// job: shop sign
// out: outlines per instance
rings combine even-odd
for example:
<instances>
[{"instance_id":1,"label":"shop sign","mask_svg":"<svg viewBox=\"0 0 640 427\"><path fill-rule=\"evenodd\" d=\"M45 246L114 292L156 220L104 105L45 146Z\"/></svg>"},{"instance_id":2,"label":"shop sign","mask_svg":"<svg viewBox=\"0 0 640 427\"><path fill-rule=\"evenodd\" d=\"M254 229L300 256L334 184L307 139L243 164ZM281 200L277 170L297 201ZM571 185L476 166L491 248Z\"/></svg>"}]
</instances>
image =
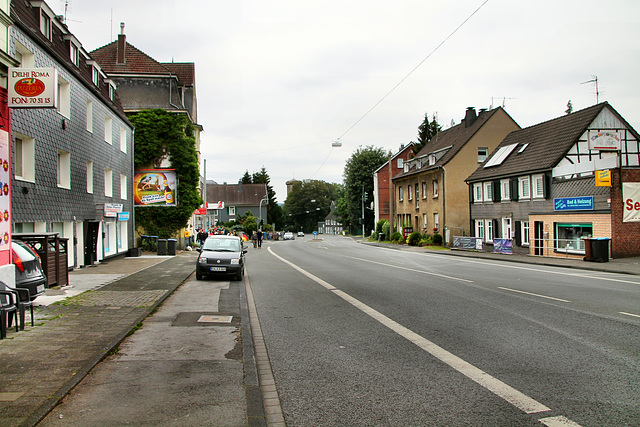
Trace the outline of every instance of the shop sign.
<instances>
[{"instance_id":1,"label":"shop sign","mask_svg":"<svg viewBox=\"0 0 640 427\"><path fill-rule=\"evenodd\" d=\"M604 171L595 171L595 185L598 187L611 187L611 173L608 169Z\"/></svg>"},{"instance_id":2,"label":"shop sign","mask_svg":"<svg viewBox=\"0 0 640 427\"><path fill-rule=\"evenodd\" d=\"M589 139L589 148L593 150L611 150L615 151L620 150L621 146L621 136L619 132L607 131L589 131L588 137Z\"/></svg>"},{"instance_id":3,"label":"shop sign","mask_svg":"<svg viewBox=\"0 0 640 427\"><path fill-rule=\"evenodd\" d=\"M130 217L130 212L120 212L122 213L118 213L118 220L121 221L128 221Z\"/></svg>"},{"instance_id":4,"label":"shop sign","mask_svg":"<svg viewBox=\"0 0 640 427\"><path fill-rule=\"evenodd\" d=\"M56 68L12 68L10 67L8 71L8 103L10 108L57 108L58 102L58 76Z\"/></svg>"},{"instance_id":5,"label":"shop sign","mask_svg":"<svg viewBox=\"0 0 640 427\"><path fill-rule=\"evenodd\" d=\"M121 204L109 203L105 203L104 206L104 216L107 217L117 217L119 213L122 213L123 205Z\"/></svg>"},{"instance_id":6,"label":"shop sign","mask_svg":"<svg viewBox=\"0 0 640 427\"><path fill-rule=\"evenodd\" d=\"M623 222L640 222L640 183L623 183L623 188L622 188L624 204L623 213Z\"/></svg>"},{"instance_id":7,"label":"shop sign","mask_svg":"<svg viewBox=\"0 0 640 427\"><path fill-rule=\"evenodd\" d=\"M584 196L582 197L560 198L554 199L554 210L557 211L590 210L594 210L593 196Z\"/></svg>"}]
</instances>

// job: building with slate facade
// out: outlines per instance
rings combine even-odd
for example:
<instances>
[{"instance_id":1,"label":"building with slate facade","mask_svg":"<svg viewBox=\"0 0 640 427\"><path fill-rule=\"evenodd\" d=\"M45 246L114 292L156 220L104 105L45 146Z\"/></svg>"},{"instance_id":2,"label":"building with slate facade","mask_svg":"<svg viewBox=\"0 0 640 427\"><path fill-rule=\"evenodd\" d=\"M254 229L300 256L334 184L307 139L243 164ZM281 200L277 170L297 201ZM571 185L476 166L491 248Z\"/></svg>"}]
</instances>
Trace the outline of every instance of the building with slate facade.
<instances>
[{"instance_id":1,"label":"building with slate facade","mask_svg":"<svg viewBox=\"0 0 640 427\"><path fill-rule=\"evenodd\" d=\"M11 112L13 227L13 233L38 232L55 232L68 239L68 267L88 265L100 260L126 252L133 244L133 127L124 114L114 83L44 1L11 1L11 16L14 22L10 32L10 53L22 67L53 68L57 69L59 102L57 109L41 109L13 108Z\"/></svg>"},{"instance_id":2,"label":"building with slate facade","mask_svg":"<svg viewBox=\"0 0 640 427\"><path fill-rule=\"evenodd\" d=\"M470 211L473 236L478 237L491 249L496 242L508 242L514 253L547 256L571 257L581 259L585 256L585 238L612 238L611 247L613 257L621 256L640 255L640 223L622 224L621 218L612 217L612 205L617 208L622 206L620 171L623 167L625 181L640 181L640 139L637 133L612 106L605 102L564 116L510 133L490 156L467 179L471 196ZM620 150L599 148L592 143L607 133L619 139ZM596 186L595 171L614 171L614 186ZM635 243L621 240L622 235L636 235Z\"/></svg>"}]
</instances>

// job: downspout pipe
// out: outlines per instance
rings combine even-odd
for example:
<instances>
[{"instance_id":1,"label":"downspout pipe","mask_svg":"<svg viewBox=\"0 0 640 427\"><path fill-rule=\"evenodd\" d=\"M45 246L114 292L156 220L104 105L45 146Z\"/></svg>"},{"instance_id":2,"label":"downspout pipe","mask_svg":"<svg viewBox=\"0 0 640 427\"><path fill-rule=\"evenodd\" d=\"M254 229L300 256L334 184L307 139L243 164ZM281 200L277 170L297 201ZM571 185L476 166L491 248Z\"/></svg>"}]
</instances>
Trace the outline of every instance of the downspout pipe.
<instances>
[{"instance_id":1,"label":"downspout pipe","mask_svg":"<svg viewBox=\"0 0 640 427\"><path fill-rule=\"evenodd\" d=\"M442 170L442 207L442 229L444 233L446 226L446 183L445 179L446 175L446 168L442 165L437 166ZM446 237L446 232L445 232L442 240L446 242L445 246L449 243L445 241Z\"/></svg>"}]
</instances>

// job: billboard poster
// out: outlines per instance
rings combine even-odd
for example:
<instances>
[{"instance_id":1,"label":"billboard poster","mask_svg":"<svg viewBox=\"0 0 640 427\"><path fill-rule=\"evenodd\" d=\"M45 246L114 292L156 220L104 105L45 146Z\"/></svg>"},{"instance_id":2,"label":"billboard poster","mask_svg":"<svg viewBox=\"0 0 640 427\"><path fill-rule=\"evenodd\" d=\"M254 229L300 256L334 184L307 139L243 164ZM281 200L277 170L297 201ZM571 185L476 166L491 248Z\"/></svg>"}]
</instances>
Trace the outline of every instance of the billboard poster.
<instances>
[{"instance_id":1,"label":"billboard poster","mask_svg":"<svg viewBox=\"0 0 640 427\"><path fill-rule=\"evenodd\" d=\"M152 170L140 170L135 172L134 181L134 202L135 206L177 206L177 177L174 169L154 169Z\"/></svg>"},{"instance_id":2,"label":"billboard poster","mask_svg":"<svg viewBox=\"0 0 640 427\"><path fill-rule=\"evenodd\" d=\"M6 265L11 263L10 255L11 241L11 223L12 219L11 196L11 152L10 129L10 112L7 102L7 92L5 88L0 87L0 265Z\"/></svg>"},{"instance_id":3,"label":"billboard poster","mask_svg":"<svg viewBox=\"0 0 640 427\"><path fill-rule=\"evenodd\" d=\"M494 246L494 253L511 254L513 253L512 244L512 240L510 239L495 239L493 240Z\"/></svg>"},{"instance_id":4,"label":"billboard poster","mask_svg":"<svg viewBox=\"0 0 640 427\"><path fill-rule=\"evenodd\" d=\"M623 214L623 222L640 222L640 183L623 183L623 195L622 193L624 203Z\"/></svg>"}]
</instances>

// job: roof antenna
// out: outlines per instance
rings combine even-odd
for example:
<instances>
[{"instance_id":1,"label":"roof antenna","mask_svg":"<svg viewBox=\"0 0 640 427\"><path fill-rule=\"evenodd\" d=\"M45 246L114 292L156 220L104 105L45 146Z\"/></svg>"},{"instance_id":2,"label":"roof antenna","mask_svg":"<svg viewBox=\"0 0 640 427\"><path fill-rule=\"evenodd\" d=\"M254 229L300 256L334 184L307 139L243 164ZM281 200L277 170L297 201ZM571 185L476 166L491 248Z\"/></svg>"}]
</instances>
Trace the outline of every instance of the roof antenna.
<instances>
[{"instance_id":1,"label":"roof antenna","mask_svg":"<svg viewBox=\"0 0 640 427\"><path fill-rule=\"evenodd\" d=\"M581 84L594 83L595 83L596 95L596 104L600 103L599 102L599 94L598 77L594 75L592 75L592 79L581 83Z\"/></svg>"}]
</instances>

